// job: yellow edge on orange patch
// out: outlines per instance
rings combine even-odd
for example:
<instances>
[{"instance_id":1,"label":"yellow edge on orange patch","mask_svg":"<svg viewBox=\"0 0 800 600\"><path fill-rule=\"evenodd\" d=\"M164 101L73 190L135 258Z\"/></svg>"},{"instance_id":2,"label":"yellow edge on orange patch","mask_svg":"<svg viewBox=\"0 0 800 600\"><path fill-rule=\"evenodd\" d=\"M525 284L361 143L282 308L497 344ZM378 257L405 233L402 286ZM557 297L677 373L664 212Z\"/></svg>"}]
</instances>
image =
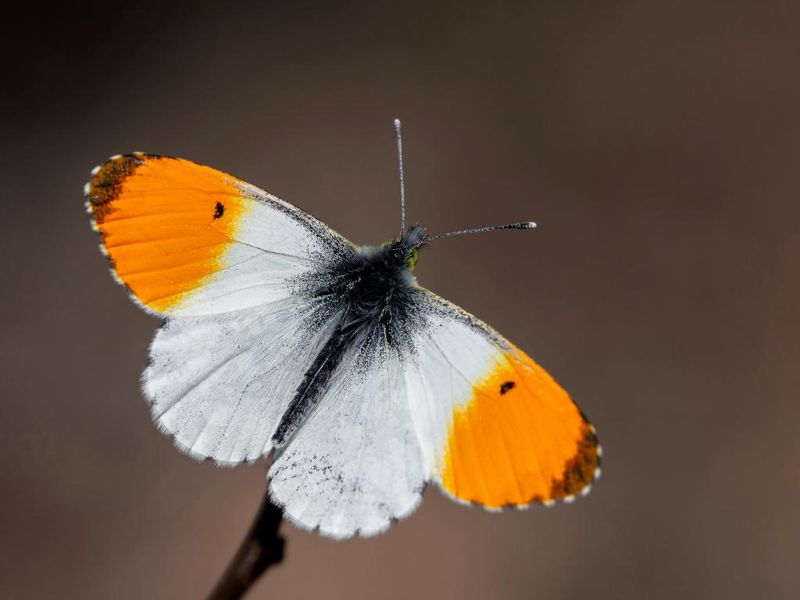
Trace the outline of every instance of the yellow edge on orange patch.
<instances>
[{"instance_id":1,"label":"yellow edge on orange patch","mask_svg":"<svg viewBox=\"0 0 800 600\"><path fill-rule=\"evenodd\" d=\"M106 250L118 277L143 304L158 312L165 312L182 302L192 292L198 289L221 268L224 255L236 236L236 230L246 212L248 200L244 198L234 178L223 173L182 159L138 154L114 157L98 169L88 186L89 203Z\"/></svg>"},{"instance_id":2,"label":"yellow edge on orange patch","mask_svg":"<svg viewBox=\"0 0 800 600\"><path fill-rule=\"evenodd\" d=\"M482 380L475 384L472 397L464 407L456 409L449 429L443 464L442 485L446 491L461 500L479 503L490 509L572 497L591 483L599 463L599 452L594 428L586 420L564 390L540 367L522 352L515 349L510 353L499 356L495 368Z\"/></svg>"}]
</instances>

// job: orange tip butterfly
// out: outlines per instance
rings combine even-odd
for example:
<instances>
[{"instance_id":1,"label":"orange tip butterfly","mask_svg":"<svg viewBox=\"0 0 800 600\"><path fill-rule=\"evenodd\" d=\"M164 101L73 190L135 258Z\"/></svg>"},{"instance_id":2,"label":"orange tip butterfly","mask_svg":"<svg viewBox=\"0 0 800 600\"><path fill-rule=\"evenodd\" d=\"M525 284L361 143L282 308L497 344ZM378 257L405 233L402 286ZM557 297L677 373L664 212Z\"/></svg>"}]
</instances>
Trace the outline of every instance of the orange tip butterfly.
<instances>
[{"instance_id":1,"label":"orange tip butterfly","mask_svg":"<svg viewBox=\"0 0 800 600\"><path fill-rule=\"evenodd\" d=\"M300 209L237 178L184 159L141 153L114 156L94 170L85 188L86 204L115 278L141 308L165 320L152 342L141 385L156 424L188 455L229 466L273 455L268 475L270 497L296 525L336 538L376 535L416 509L426 482L434 482L451 498L491 510L571 500L587 492L600 471L601 452L593 426L557 382L531 358L482 321L417 284L413 271L421 248L435 238L481 231L534 228L529 222L430 236L421 225L406 227L400 122L395 121L401 180L401 234L380 246L357 246Z\"/></svg>"}]
</instances>

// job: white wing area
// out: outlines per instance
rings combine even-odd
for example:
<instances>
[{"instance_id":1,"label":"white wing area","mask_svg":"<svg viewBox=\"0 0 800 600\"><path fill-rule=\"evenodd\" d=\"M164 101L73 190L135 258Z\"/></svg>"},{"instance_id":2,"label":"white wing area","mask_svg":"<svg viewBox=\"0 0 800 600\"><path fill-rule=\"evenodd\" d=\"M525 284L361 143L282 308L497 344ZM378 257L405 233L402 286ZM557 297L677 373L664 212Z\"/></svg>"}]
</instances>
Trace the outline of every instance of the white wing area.
<instances>
[{"instance_id":1,"label":"white wing area","mask_svg":"<svg viewBox=\"0 0 800 600\"><path fill-rule=\"evenodd\" d=\"M180 449L196 458L210 458L222 465L255 460L271 450L271 437L303 376L332 330L331 320L310 331L305 327L312 317L312 306L295 300L274 301L251 309L207 317L188 317L168 320L156 335L150 348L150 364L143 374L143 388L157 426L172 436Z\"/></svg>"},{"instance_id":2,"label":"white wing area","mask_svg":"<svg viewBox=\"0 0 800 600\"><path fill-rule=\"evenodd\" d=\"M233 238L221 258L218 270L169 312L171 316L193 316L214 314L238 310L288 298L297 292L292 286L301 277L319 271L333 257L349 251L353 247L347 240L314 218L286 202L251 185L237 180L236 184L242 194L244 217L239 218Z\"/></svg>"},{"instance_id":3,"label":"white wing area","mask_svg":"<svg viewBox=\"0 0 800 600\"><path fill-rule=\"evenodd\" d=\"M422 289L419 292L420 310L425 310L427 326L414 335L414 352L403 361L403 372L410 410L427 469L437 480L443 471L446 442L455 411L466 406L472 398L475 383L485 377L502 358L503 350L489 334L478 326L472 326L468 319L475 319L457 307Z\"/></svg>"},{"instance_id":4,"label":"white wing area","mask_svg":"<svg viewBox=\"0 0 800 600\"><path fill-rule=\"evenodd\" d=\"M354 349L346 355L328 391L321 399L317 407L269 470L271 499L284 507L285 516L302 528L319 530L322 534L336 538L374 535L387 529L392 522L411 513L418 505L427 475L412 424L402 367L396 354L386 348L381 348L366 370L359 371L365 350Z\"/></svg>"}]
</instances>

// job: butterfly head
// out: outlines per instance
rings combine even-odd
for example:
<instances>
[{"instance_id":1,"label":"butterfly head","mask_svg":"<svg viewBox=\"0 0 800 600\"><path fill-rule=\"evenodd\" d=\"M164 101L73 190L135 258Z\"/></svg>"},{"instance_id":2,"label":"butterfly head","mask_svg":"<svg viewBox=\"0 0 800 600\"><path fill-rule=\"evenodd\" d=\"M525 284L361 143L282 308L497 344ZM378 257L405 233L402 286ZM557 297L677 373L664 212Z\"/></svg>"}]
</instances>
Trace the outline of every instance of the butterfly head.
<instances>
[{"instance_id":1,"label":"butterfly head","mask_svg":"<svg viewBox=\"0 0 800 600\"><path fill-rule=\"evenodd\" d=\"M414 225L406 230L398 237L383 244L382 248L385 254L388 262L397 267L412 270L417 264L421 247L425 245L429 239L426 229L420 225Z\"/></svg>"}]
</instances>

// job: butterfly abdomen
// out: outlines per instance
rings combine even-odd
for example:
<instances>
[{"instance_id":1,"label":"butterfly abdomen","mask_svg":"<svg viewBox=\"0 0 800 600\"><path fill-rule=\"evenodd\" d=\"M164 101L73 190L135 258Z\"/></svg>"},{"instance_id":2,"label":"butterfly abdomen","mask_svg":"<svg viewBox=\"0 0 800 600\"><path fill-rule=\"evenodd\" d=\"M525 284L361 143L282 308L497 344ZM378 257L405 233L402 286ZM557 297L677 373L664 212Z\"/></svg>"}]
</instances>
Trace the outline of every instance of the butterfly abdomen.
<instances>
[{"instance_id":1,"label":"butterfly abdomen","mask_svg":"<svg viewBox=\"0 0 800 600\"><path fill-rule=\"evenodd\" d=\"M413 309L410 293L412 282L409 278L402 254L391 248L369 248L342 261L323 275L314 279L312 295L318 298L325 298L330 314L339 314L336 327L307 370L273 436L273 444L279 449L286 445L324 395L333 376L348 352L355 352L374 361L377 355L375 349L382 348L400 352L411 338L414 318L420 319ZM358 365L363 370L371 365Z\"/></svg>"},{"instance_id":2,"label":"butterfly abdomen","mask_svg":"<svg viewBox=\"0 0 800 600\"><path fill-rule=\"evenodd\" d=\"M272 437L274 447L278 449L282 448L303 423L316 405L319 399L323 396L334 373L341 362L344 354L352 344L352 332L344 332L341 321L333 334L320 351L305 374L292 399L287 409L282 416L277 428Z\"/></svg>"}]
</instances>

